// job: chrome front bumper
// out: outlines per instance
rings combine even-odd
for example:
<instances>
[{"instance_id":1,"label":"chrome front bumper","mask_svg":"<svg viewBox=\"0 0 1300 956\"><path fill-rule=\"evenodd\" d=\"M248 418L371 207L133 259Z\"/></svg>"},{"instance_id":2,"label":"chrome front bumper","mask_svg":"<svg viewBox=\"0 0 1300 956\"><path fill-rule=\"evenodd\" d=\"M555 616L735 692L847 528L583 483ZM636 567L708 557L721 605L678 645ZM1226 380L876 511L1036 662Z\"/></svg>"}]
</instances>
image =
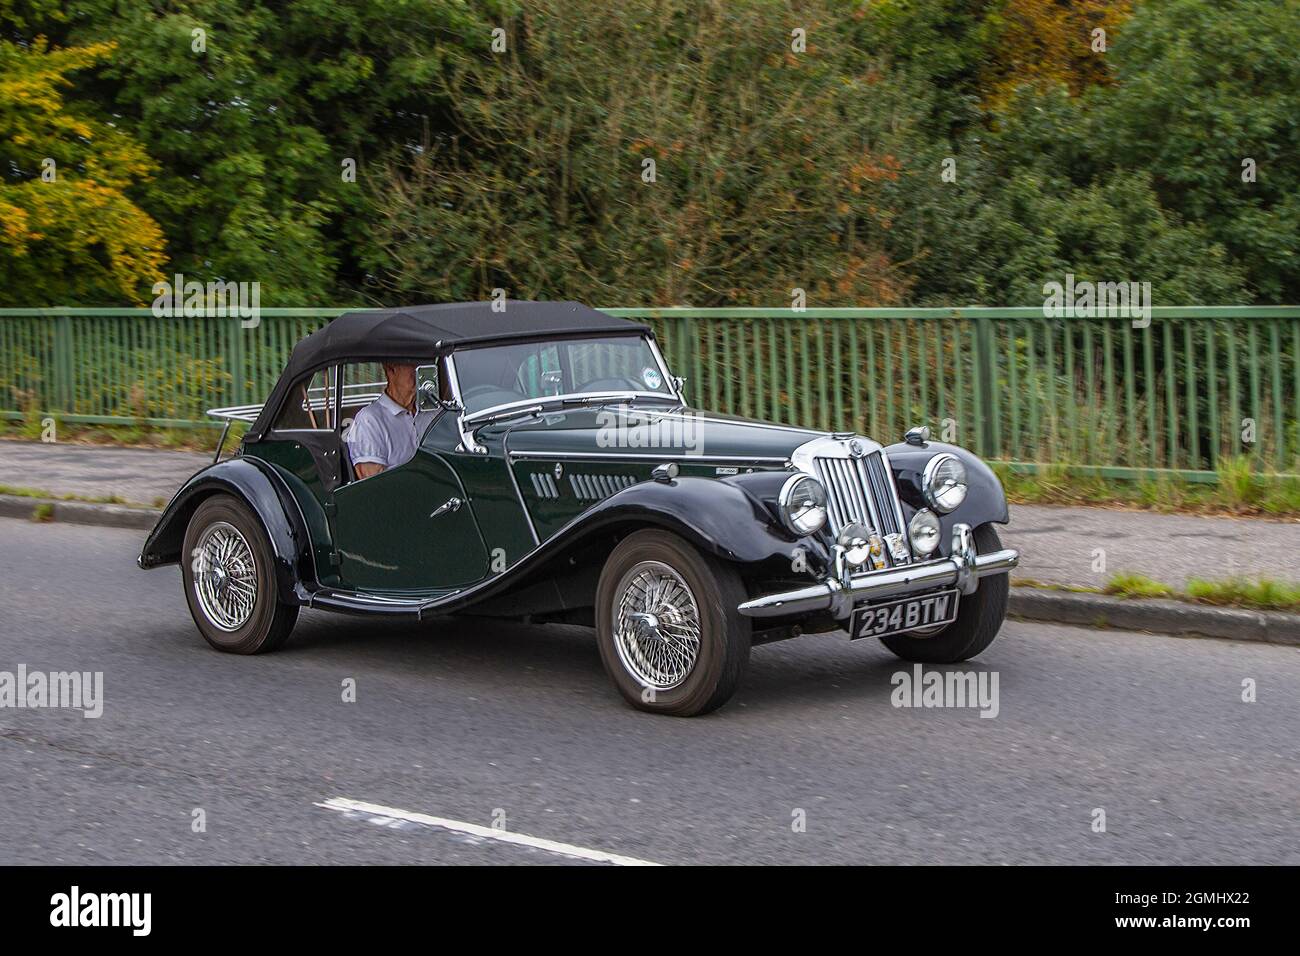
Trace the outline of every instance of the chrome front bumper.
<instances>
[{"instance_id":1,"label":"chrome front bumper","mask_svg":"<svg viewBox=\"0 0 1300 956\"><path fill-rule=\"evenodd\" d=\"M952 553L949 557L883 570L853 574L841 565L838 573L814 585L756 598L737 605L741 614L752 617L772 617L830 610L836 619L847 618L856 605L895 596L955 585L965 594L974 593L980 577L1007 572L1018 565L1019 555L1015 549L1005 549L983 555L977 554L970 526L958 523L953 530Z\"/></svg>"}]
</instances>

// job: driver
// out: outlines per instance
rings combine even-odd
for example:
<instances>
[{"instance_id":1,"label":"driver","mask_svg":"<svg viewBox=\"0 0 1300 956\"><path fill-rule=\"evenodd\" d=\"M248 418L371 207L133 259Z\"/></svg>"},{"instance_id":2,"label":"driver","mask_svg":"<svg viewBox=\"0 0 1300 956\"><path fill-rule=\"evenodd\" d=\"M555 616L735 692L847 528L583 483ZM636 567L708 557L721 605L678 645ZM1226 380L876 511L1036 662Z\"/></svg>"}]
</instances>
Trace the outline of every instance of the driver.
<instances>
[{"instance_id":1,"label":"driver","mask_svg":"<svg viewBox=\"0 0 1300 956\"><path fill-rule=\"evenodd\" d=\"M347 437L348 448L356 478L364 479L411 460L418 446L419 439L430 412L416 412L416 366L411 364L383 363L387 384L385 391L356 415Z\"/></svg>"}]
</instances>

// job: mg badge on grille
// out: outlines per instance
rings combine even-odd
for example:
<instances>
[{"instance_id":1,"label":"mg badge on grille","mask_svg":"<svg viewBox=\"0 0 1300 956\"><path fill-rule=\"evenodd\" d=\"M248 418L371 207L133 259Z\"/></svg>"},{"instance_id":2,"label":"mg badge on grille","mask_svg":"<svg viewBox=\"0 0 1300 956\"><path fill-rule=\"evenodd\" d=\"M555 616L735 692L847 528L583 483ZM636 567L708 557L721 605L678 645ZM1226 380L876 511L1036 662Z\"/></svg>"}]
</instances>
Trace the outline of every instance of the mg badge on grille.
<instances>
[{"instance_id":1,"label":"mg badge on grille","mask_svg":"<svg viewBox=\"0 0 1300 956\"><path fill-rule=\"evenodd\" d=\"M866 453L861 442L856 438L849 441L848 448L851 456L855 458L861 458Z\"/></svg>"},{"instance_id":2,"label":"mg badge on grille","mask_svg":"<svg viewBox=\"0 0 1300 956\"><path fill-rule=\"evenodd\" d=\"M557 481L562 478L563 471L563 467L561 463L556 463L554 470L554 476Z\"/></svg>"}]
</instances>

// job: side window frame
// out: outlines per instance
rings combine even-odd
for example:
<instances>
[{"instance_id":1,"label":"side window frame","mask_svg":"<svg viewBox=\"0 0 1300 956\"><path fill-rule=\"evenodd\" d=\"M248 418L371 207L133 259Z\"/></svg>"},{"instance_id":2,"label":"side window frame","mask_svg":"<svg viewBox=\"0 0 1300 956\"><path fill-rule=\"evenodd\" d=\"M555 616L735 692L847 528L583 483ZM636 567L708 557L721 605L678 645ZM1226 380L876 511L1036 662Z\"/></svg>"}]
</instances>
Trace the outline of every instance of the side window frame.
<instances>
[{"instance_id":1,"label":"side window frame","mask_svg":"<svg viewBox=\"0 0 1300 956\"><path fill-rule=\"evenodd\" d=\"M340 365L336 363L311 371L292 386L282 406L278 409L269 431L273 434L325 434L333 431L337 436L339 429L341 392L339 378ZM322 426L316 423L315 414L311 406L313 388L311 384L323 372L325 384L316 388L323 388L324 404L322 410L329 424ZM312 424L307 427L285 426L281 424L286 414L300 402L305 404L306 415Z\"/></svg>"}]
</instances>

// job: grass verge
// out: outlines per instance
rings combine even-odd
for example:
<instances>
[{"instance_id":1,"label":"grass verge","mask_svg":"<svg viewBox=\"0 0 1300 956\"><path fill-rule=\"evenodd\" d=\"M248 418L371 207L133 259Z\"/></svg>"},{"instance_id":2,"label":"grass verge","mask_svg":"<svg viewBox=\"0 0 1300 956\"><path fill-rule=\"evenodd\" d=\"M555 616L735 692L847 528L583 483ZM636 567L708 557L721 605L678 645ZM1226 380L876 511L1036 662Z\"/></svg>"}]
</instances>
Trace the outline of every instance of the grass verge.
<instances>
[{"instance_id":1,"label":"grass verge","mask_svg":"<svg viewBox=\"0 0 1300 956\"><path fill-rule=\"evenodd\" d=\"M1237 577L1219 580L1193 579L1181 590L1137 573L1123 572L1112 576L1104 588L1048 583L1029 578L1016 578L1012 584L1017 587L1027 587L1076 593L1103 594L1129 599L1163 598L1225 607L1300 612L1300 586L1265 578L1254 580Z\"/></svg>"},{"instance_id":2,"label":"grass verge","mask_svg":"<svg viewBox=\"0 0 1300 956\"><path fill-rule=\"evenodd\" d=\"M102 504L114 504L141 507L141 503L128 501L116 495L102 496L87 496L75 494L60 494L33 488L0 484L0 494L27 498ZM160 508L166 506L166 501L161 498L155 498L152 506Z\"/></svg>"},{"instance_id":3,"label":"grass verge","mask_svg":"<svg viewBox=\"0 0 1300 956\"><path fill-rule=\"evenodd\" d=\"M1281 517L1300 516L1300 480L1261 474L1253 471L1248 459L1238 458L1225 462L1215 483L1194 482L1168 477L1138 480L1109 479L1070 472L1065 465L1046 466L1035 474L1018 473L1002 463L994 466L1009 499L1012 503L1115 506L1170 513L1189 513Z\"/></svg>"},{"instance_id":4,"label":"grass verge","mask_svg":"<svg viewBox=\"0 0 1300 956\"><path fill-rule=\"evenodd\" d=\"M1271 610L1300 611L1300 586L1268 579L1253 581L1237 578L1219 581L1199 580L1189 581L1186 589L1188 596L1201 603L1229 606L1239 606Z\"/></svg>"}]
</instances>

